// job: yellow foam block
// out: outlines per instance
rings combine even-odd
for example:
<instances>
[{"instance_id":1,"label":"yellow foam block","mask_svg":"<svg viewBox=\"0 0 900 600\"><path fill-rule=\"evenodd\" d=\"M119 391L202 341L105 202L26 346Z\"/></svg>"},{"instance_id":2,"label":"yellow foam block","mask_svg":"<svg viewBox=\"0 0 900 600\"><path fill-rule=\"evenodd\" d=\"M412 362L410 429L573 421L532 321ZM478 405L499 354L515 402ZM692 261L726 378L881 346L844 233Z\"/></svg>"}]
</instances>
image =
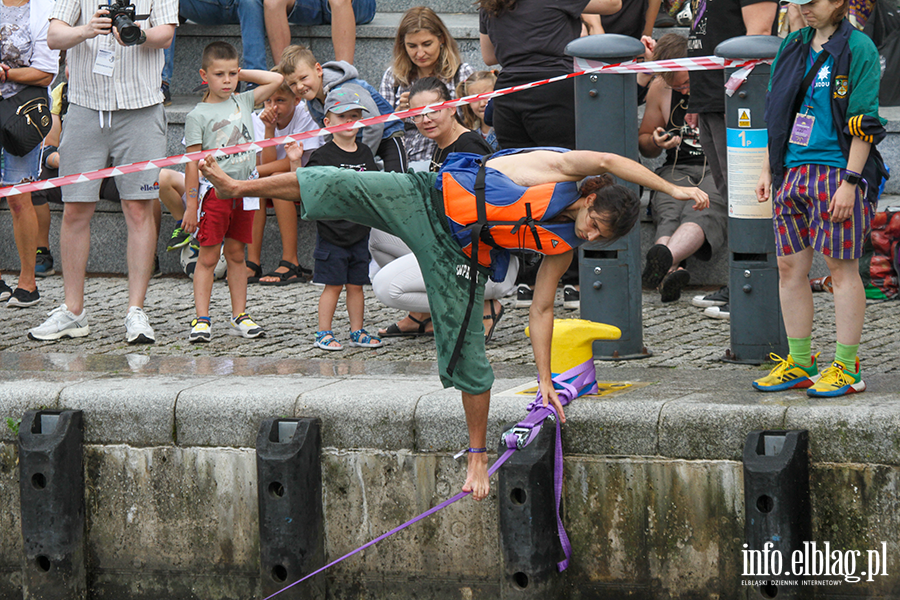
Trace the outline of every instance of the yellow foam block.
<instances>
[{"instance_id":1,"label":"yellow foam block","mask_svg":"<svg viewBox=\"0 0 900 600\"><path fill-rule=\"evenodd\" d=\"M553 373L563 373L593 358L592 342L596 340L610 340L621 338L621 330L614 326L581 319L554 319L554 326L551 344L551 369ZM527 326L525 330L526 335L531 336Z\"/></svg>"}]
</instances>

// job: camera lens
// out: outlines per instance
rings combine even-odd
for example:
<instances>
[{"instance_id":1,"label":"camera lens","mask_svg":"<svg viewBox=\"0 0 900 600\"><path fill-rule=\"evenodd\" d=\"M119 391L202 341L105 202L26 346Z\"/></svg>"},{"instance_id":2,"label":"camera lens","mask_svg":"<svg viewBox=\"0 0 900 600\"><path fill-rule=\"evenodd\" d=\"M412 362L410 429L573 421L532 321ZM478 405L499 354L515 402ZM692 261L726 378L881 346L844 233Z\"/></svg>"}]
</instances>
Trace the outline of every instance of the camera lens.
<instances>
[{"instance_id":1,"label":"camera lens","mask_svg":"<svg viewBox=\"0 0 900 600\"><path fill-rule=\"evenodd\" d=\"M128 45L134 45L140 40L141 34L141 29L135 25L131 19L125 15L119 13L113 20L113 24L116 28L118 32L123 44Z\"/></svg>"}]
</instances>

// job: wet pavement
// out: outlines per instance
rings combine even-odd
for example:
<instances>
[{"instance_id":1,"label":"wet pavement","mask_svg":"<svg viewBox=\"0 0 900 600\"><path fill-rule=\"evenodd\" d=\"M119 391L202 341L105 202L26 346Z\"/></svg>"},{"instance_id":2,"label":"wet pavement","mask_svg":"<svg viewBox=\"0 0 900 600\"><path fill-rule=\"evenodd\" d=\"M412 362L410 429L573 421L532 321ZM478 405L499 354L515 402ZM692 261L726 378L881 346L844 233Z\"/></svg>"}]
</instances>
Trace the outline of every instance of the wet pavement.
<instances>
[{"instance_id":1,"label":"wet pavement","mask_svg":"<svg viewBox=\"0 0 900 600\"><path fill-rule=\"evenodd\" d=\"M43 301L32 308L0 308L0 370L138 372L145 374L220 374L249 375L278 374L436 374L433 338L386 338L383 349L350 348L335 353L316 348L312 342L317 328L316 309L322 287L300 283L282 287L251 284L248 290L248 313L267 330L266 338L251 340L225 335L230 306L227 285L221 281L214 285L212 302L213 338L210 344L192 345L186 341L194 313L191 281L185 277L166 276L151 281L145 306L157 336L157 344L130 346L124 342L124 318L127 301L127 278L118 276L92 276L87 279L85 299L92 333L86 338L46 343L27 340L26 330L39 324L63 300L62 277L58 275L38 281ZM720 362L729 344L729 321L708 318L688 302L691 296L710 289L690 289L675 303L663 304L656 293L643 294L644 344L653 355L637 361L603 362L605 368L628 368L646 366L690 369L759 372L759 367ZM860 355L865 373L900 373L900 301L869 302ZM486 351L498 375L522 376L533 372L533 355L524 328L527 323L527 309L515 309L513 297L504 299L505 313ZM826 293L814 294L816 311L813 345L829 361L835 344L833 297ZM403 317L403 312L382 306L367 287L365 326L371 333ZM342 299L332 325L340 342L348 341L349 324ZM557 300L557 318L578 318L578 310L563 310L560 291Z\"/></svg>"}]
</instances>

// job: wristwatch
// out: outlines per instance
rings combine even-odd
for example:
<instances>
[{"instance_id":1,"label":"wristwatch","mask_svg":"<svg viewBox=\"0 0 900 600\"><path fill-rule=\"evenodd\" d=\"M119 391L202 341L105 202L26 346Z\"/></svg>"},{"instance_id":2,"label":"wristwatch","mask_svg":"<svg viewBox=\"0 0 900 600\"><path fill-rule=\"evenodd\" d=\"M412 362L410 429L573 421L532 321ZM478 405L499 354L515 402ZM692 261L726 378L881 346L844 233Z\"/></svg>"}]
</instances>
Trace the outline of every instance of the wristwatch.
<instances>
[{"instance_id":1,"label":"wristwatch","mask_svg":"<svg viewBox=\"0 0 900 600\"><path fill-rule=\"evenodd\" d=\"M849 171L844 175L843 180L850 184L855 186L859 184L861 180L861 176L858 174Z\"/></svg>"}]
</instances>

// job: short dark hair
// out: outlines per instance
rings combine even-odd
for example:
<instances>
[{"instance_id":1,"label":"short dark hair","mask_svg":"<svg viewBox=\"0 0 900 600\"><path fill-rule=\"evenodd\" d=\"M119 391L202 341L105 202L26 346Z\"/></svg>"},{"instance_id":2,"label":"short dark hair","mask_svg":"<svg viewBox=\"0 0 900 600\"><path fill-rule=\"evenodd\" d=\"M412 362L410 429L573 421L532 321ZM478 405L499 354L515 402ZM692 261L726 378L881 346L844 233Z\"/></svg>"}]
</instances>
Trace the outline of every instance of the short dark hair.
<instances>
[{"instance_id":1,"label":"short dark hair","mask_svg":"<svg viewBox=\"0 0 900 600\"><path fill-rule=\"evenodd\" d=\"M585 179L581 187L581 197L586 197L592 193L597 194L590 208L603 221L612 229L612 238L603 238L607 242L612 242L628 234L634 227L638 220L640 213L640 200L636 193L623 185L617 184L611 175L606 174Z\"/></svg>"},{"instance_id":2,"label":"short dark hair","mask_svg":"<svg viewBox=\"0 0 900 600\"><path fill-rule=\"evenodd\" d=\"M204 49L201 60L201 68L207 70L212 61L217 60L239 60L240 56L236 49L229 43L221 41L216 41L207 45Z\"/></svg>"},{"instance_id":3,"label":"short dark hair","mask_svg":"<svg viewBox=\"0 0 900 600\"><path fill-rule=\"evenodd\" d=\"M409 97L410 101L414 95L421 93L432 91L436 92L442 101L448 101L452 99L448 88L446 84L436 77L432 76L418 79L410 86Z\"/></svg>"}]
</instances>

